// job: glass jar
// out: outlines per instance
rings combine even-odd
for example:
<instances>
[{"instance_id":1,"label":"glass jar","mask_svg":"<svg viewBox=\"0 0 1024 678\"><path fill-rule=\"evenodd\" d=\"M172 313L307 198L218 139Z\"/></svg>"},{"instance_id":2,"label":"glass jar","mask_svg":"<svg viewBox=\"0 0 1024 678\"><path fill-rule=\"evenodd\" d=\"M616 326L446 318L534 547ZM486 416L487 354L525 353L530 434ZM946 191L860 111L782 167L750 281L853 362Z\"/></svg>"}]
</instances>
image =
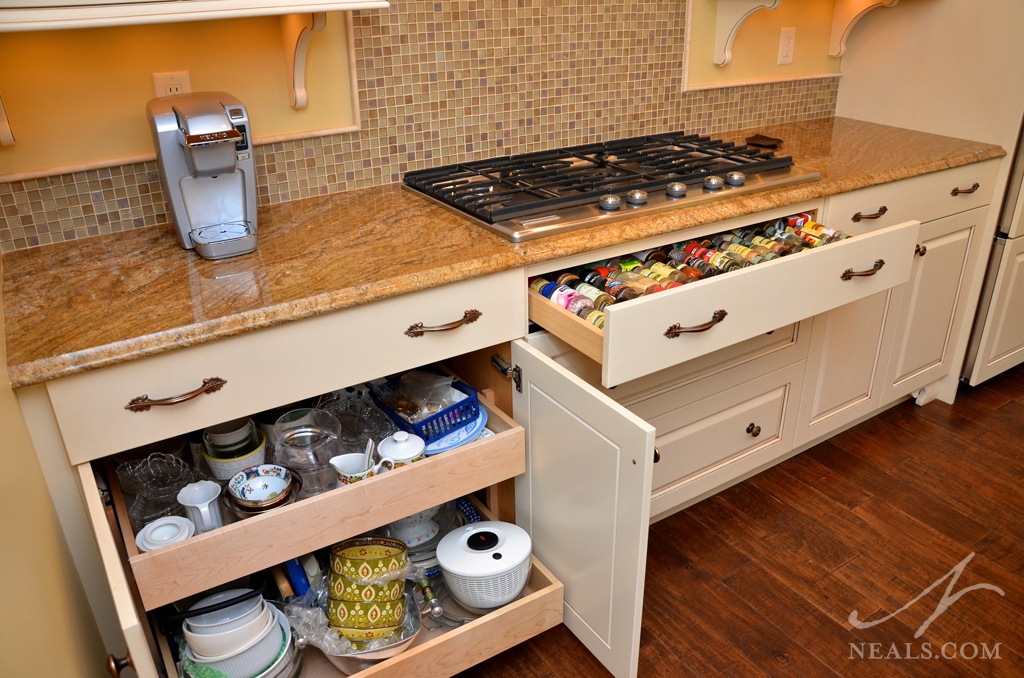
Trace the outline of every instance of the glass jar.
<instances>
[{"instance_id":1,"label":"glass jar","mask_svg":"<svg viewBox=\"0 0 1024 678\"><path fill-rule=\"evenodd\" d=\"M289 468L302 476L303 483L302 490L295 500L299 500L333 489L337 486L337 474L328 461L339 454L339 440L341 429L338 419L325 410L302 408L285 413L275 423L274 430L277 441L275 449L275 462Z\"/></svg>"}]
</instances>

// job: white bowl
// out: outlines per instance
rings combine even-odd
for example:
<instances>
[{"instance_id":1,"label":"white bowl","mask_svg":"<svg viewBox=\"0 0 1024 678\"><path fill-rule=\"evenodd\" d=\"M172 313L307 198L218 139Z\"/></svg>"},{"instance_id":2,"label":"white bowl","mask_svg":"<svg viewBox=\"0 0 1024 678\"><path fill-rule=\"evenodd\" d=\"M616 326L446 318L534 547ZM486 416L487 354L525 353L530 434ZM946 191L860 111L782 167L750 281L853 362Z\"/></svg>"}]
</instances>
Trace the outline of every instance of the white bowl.
<instances>
[{"instance_id":1,"label":"white bowl","mask_svg":"<svg viewBox=\"0 0 1024 678\"><path fill-rule=\"evenodd\" d=\"M260 612L255 618L239 627L230 630L212 634L206 634L196 633L187 626L182 627L188 646L192 648L197 657L216 657L230 654L246 646L264 630L269 620L276 618L268 606L261 600Z\"/></svg>"},{"instance_id":2,"label":"white bowl","mask_svg":"<svg viewBox=\"0 0 1024 678\"><path fill-rule=\"evenodd\" d=\"M195 532L195 526L189 519L178 516L166 516L153 521L142 528L136 536L136 544L141 552L146 552L190 538Z\"/></svg>"},{"instance_id":3,"label":"white bowl","mask_svg":"<svg viewBox=\"0 0 1024 678\"><path fill-rule=\"evenodd\" d=\"M229 607L186 619L185 626L194 633L204 635L219 633L235 629L253 620L261 613L264 603L261 596L255 596ZM190 611L195 610L229 600L251 591L251 589L231 589L214 594L203 599L191 606Z\"/></svg>"},{"instance_id":4,"label":"white bowl","mask_svg":"<svg viewBox=\"0 0 1024 678\"><path fill-rule=\"evenodd\" d=\"M254 678L278 678L278 676L284 675L290 661L295 654L291 649L292 641L292 633L289 622L285 614L276 608L268 604L268 608L276 615L276 618L282 629L284 637L283 644L284 650L276 662L265 671Z\"/></svg>"},{"instance_id":5,"label":"white bowl","mask_svg":"<svg viewBox=\"0 0 1024 678\"><path fill-rule=\"evenodd\" d=\"M262 431L258 431L260 442L259 446L253 451L243 456L227 459L223 459L211 456L204 450L202 454L214 476L219 480L228 480L246 468L263 464L266 458L266 437Z\"/></svg>"},{"instance_id":6,"label":"white bowl","mask_svg":"<svg viewBox=\"0 0 1024 678\"><path fill-rule=\"evenodd\" d=\"M223 674L229 678L251 678L267 672L276 661L284 639L284 632L278 618L272 616L258 637L242 648L232 653L215 657L201 657L195 654L191 647L186 647L186 656L197 664L208 667Z\"/></svg>"},{"instance_id":7,"label":"white bowl","mask_svg":"<svg viewBox=\"0 0 1024 678\"><path fill-rule=\"evenodd\" d=\"M219 424L205 429L205 432L213 444L223 447L229 446L242 441L250 435L250 420L247 416L242 418Z\"/></svg>"}]
</instances>

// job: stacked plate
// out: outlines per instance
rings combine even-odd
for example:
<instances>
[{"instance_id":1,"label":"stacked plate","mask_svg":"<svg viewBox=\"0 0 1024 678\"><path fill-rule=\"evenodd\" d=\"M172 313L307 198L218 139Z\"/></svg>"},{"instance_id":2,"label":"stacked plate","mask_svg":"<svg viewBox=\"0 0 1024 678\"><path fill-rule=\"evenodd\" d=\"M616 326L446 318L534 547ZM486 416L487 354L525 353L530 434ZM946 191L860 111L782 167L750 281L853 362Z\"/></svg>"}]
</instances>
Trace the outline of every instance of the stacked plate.
<instances>
[{"instance_id":1,"label":"stacked plate","mask_svg":"<svg viewBox=\"0 0 1024 678\"><path fill-rule=\"evenodd\" d=\"M212 670L228 678L269 678L283 675L292 660L290 627L284 615L269 605L261 596L257 595L218 610L204 612L188 618L182 626L186 644L185 658L192 666L191 675L209 674ZM225 603L251 592L251 589L235 589L218 593L203 599L189 609L195 611Z\"/></svg>"}]
</instances>

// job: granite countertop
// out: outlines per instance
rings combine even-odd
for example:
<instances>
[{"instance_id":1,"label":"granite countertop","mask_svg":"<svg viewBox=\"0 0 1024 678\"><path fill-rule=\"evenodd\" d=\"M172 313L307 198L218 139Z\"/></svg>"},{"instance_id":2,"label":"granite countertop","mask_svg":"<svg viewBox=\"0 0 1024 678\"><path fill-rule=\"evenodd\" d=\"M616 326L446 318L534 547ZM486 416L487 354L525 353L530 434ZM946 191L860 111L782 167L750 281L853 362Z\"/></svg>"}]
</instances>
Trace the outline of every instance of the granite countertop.
<instances>
[{"instance_id":1,"label":"granite countertop","mask_svg":"<svg viewBox=\"0 0 1024 678\"><path fill-rule=\"evenodd\" d=\"M792 155L799 166L820 171L822 180L636 218L515 245L393 184L259 208L259 249L252 255L212 263L180 248L169 224L7 253L3 257L3 296L5 307L7 360L11 384L17 388L220 338L470 278L832 195L1006 155L1001 147L840 118L829 118L757 128L760 132L786 140L780 153ZM754 129L720 135L741 143Z\"/></svg>"}]
</instances>

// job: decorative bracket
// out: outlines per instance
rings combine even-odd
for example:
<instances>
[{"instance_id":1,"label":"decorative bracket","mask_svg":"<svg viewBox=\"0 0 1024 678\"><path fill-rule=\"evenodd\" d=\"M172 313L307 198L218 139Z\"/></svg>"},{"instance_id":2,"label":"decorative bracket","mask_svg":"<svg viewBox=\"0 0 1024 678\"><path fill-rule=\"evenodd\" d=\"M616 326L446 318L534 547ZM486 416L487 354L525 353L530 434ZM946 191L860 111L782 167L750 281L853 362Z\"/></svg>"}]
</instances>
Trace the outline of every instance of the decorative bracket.
<instances>
[{"instance_id":1,"label":"decorative bracket","mask_svg":"<svg viewBox=\"0 0 1024 678\"><path fill-rule=\"evenodd\" d=\"M751 15L762 9L775 9L780 5L782 0L718 0L714 55L714 64L721 67L727 65L731 60L731 47L741 26Z\"/></svg>"},{"instance_id":2,"label":"decorative bracket","mask_svg":"<svg viewBox=\"0 0 1024 678\"><path fill-rule=\"evenodd\" d=\"M306 107L308 98L306 88L306 63L308 49L313 33L321 32L326 27L326 13L319 12L310 14L300 14L282 15L281 24L285 50L286 78L287 76L290 102L291 108L300 109Z\"/></svg>"},{"instance_id":3,"label":"decorative bracket","mask_svg":"<svg viewBox=\"0 0 1024 678\"><path fill-rule=\"evenodd\" d=\"M899 0L835 0L829 50L829 57L842 57L846 50L846 42L855 25L869 12L879 7L891 7L897 4Z\"/></svg>"},{"instance_id":4,"label":"decorative bracket","mask_svg":"<svg viewBox=\"0 0 1024 678\"><path fill-rule=\"evenodd\" d=\"M2 97L0 94L0 146L9 146L15 144L15 138L5 108Z\"/></svg>"}]
</instances>

